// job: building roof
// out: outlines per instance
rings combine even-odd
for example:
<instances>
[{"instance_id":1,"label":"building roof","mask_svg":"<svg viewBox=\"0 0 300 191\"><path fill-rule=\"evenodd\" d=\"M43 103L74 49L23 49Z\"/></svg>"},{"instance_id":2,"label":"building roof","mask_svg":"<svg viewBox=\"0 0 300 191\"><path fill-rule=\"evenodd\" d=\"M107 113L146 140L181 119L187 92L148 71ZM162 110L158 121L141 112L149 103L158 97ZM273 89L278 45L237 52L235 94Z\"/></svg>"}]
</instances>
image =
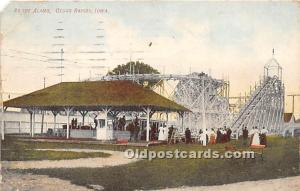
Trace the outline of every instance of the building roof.
<instances>
[{"instance_id":1,"label":"building roof","mask_svg":"<svg viewBox=\"0 0 300 191\"><path fill-rule=\"evenodd\" d=\"M34 108L48 110L63 110L67 107L72 107L76 110L85 110L89 111L102 109L106 107L121 111L138 111L143 109L143 107L149 107L154 110L159 111L189 111L188 109L160 95L149 89L147 89L137 84L130 81L89 81L85 82L64 82L27 94L4 102L4 107L29 108Z\"/></svg>"}]
</instances>

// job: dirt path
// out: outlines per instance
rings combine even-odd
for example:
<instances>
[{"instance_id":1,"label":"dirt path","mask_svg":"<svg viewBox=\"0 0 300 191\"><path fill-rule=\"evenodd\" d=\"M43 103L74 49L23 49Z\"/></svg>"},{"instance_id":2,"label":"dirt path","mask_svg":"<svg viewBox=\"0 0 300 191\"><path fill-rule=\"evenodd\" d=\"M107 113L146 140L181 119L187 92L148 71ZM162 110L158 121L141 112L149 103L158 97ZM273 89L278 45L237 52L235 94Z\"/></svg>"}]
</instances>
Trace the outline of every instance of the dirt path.
<instances>
[{"instance_id":1,"label":"dirt path","mask_svg":"<svg viewBox=\"0 0 300 191\"><path fill-rule=\"evenodd\" d=\"M6 191L26 191L24 190L31 191L58 191L56 190L66 191L70 190L75 191L92 191L92 190L82 186L78 186L70 183L69 181L63 180L56 178L51 178L47 176L43 175L22 174L5 171L3 174L3 180L2 184L0 183L1 190Z\"/></svg>"},{"instance_id":2,"label":"dirt path","mask_svg":"<svg viewBox=\"0 0 300 191\"><path fill-rule=\"evenodd\" d=\"M3 172L3 182L0 186L3 191L14 191L18 190L23 191L23 190L38 191L57 191L57 187L59 184L59 191L66 191L70 190L75 191L93 191L85 187L72 184L68 181L55 178L51 178L47 176L43 175L22 174L9 172ZM163 191L268 191L266 190L275 191L300 191L300 175L295 177L291 177L278 179L265 180L255 181L249 181L230 184L215 186L184 187L169 189L163 189Z\"/></svg>"},{"instance_id":3,"label":"dirt path","mask_svg":"<svg viewBox=\"0 0 300 191\"><path fill-rule=\"evenodd\" d=\"M111 156L110 157L102 158L86 158L66 160L51 160L29 161L2 161L2 167L8 169L30 169L57 168L78 168L80 167L95 168L113 166L122 165L130 163L135 162L138 160L136 159L129 159L125 157L123 152L115 151L102 150L86 149L38 149L41 150L62 151L85 152L102 152L111 154Z\"/></svg>"},{"instance_id":4,"label":"dirt path","mask_svg":"<svg viewBox=\"0 0 300 191\"><path fill-rule=\"evenodd\" d=\"M223 185L213 186L209 186L189 187L185 187L169 189L162 189L165 191L270 191L299 191L300 189L300 176L294 176L296 177L292 177L284 178L267 180L251 181L242 182Z\"/></svg>"}]
</instances>

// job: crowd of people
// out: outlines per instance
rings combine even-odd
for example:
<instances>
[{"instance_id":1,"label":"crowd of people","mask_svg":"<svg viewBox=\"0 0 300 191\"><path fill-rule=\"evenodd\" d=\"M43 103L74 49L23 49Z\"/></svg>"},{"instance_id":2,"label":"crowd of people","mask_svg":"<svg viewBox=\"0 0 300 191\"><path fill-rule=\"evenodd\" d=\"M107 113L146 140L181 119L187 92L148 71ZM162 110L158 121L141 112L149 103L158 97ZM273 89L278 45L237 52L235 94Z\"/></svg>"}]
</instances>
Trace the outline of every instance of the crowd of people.
<instances>
[{"instance_id":1,"label":"crowd of people","mask_svg":"<svg viewBox=\"0 0 300 191\"><path fill-rule=\"evenodd\" d=\"M185 133L185 142L187 143L198 142L203 145L221 143L225 143L230 141L232 132L230 128L229 128L223 127L225 128L218 128L216 133L214 129L208 130L206 129L205 131L201 130L199 131L199 135L192 138L192 134L189 128L186 128ZM260 130L259 131L257 127L255 127L249 132L247 128L248 127L244 127L242 132L243 132L242 136L244 145L250 145L248 146L255 145L263 145L267 146L267 135L268 131L264 127Z\"/></svg>"},{"instance_id":2,"label":"crowd of people","mask_svg":"<svg viewBox=\"0 0 300 191\"><path fill-rule=\"evenodd\" d=\"M113 129L116 130L126 130L125 128L126 124L126 120L124 115L123 117L117 118L117 119L113 121Z\"/></svg>"},{"instance_id":3,"label":"crowd of people","mask_svg":"<svg viewBox=\"0 0 300 191\"><path fill-rule=\"evenodd\" d=\"M205 145L209 144L224 143L230 141L232 132L230 128L223 127L225 128L218 128L216 132L215 131L214 129L209 130L205 129L204 132L201 128L198 135L193 140L192 137L191 132L189 128L186 128L185 133L185 141L186 143L190 143L198 141L201 144Z\"/></svg>"},{"instance_id":4,"label":"crowd of people","mask_svg":"<svg viewBox=\"0 0 300 191\"><path fill-rule=\"evenodd\" d=\"M139 134L140 130L140 126L138 117L136 115L136 117L133 121L128 124L126 130L128 130L130 133L130 141L137 141L138 139Z\"/></svg>"},{"instance_id":5,"label":"crowd of people","mask_svg":"<svg viewBox=\"0 0 300 191\"><path fill-rule=\"evenodd\" d=\"M83 125L83 124L82 122L78 122L77 118L72 118L71 123L72 124L69 124L70 129L77 129L88 130L96 128L90 125ZM63 125L63 129L67 129L66 125Z\"/></svg>"},{"instance_id":6,"label":"crowd of people","mask_svg":"<svg viewBox=\"0 0 300 191\"><path fill-rule=\"evenodd\" d=\"M145 127L143 128L140 120L137 115L135 118L128 122L127 120L127 123L124 115L123 117L119 118L113 122L113 128L114 130L125 131L129 131L130 135L129 141L146 140L146 129ZM166 124L162 124L158 127L159 126L153 124L150 128L150 139L151 141L158 140L163 141L167 140L171 133L170 129L173 129L173 126L168 128L167 128Z\"/></svg>"},{"instance_id":7,"label":"crowd of people","mask_svg":"<svg viewBox=\"0 0 300 191\"><path fill-rule=\"evenodd\" d=\"M255 127L249 132L247 128L248 127L243 127L242 134L244 147L246 145L252 146L253 145L263 145L267 146L267 136L268 130L264 129L266 128L264 127L260 130L259 131L257 127Z\"/></svg>"},{"instance_id":8,"label":"crowd of people","mask_svg":"<svg viewBox=\"0 0 300 191\"><path fill-rule=\"evenodd\" d=\"M215 131L213 128L208 130L208 129L203 130L201 129L196 135L192 133L190 129L186 128L184 135L184 141L188 144L197 142L204 145L211 144L225 143L231 140L232 129L224 127L223 128L219 128ZM114 125L114 130L126 130L130 132L130 141L137 141L139 138L139 134L141 134L140 139L142 140L146 139L146 130L141 128L140 121L137 116L129 123L126 124L125 116L118 119ZM260 130L256 127L248 131L247 127L243 127L242 130L243 145L267 145L267 136L268 131L264 127ZM150 140L168 141L168 140L172 139L172 136L175 129L173 126L167 127L167 124L162 124L159 127L152 125L150 131Z\"/></svg>"}]
</instances>

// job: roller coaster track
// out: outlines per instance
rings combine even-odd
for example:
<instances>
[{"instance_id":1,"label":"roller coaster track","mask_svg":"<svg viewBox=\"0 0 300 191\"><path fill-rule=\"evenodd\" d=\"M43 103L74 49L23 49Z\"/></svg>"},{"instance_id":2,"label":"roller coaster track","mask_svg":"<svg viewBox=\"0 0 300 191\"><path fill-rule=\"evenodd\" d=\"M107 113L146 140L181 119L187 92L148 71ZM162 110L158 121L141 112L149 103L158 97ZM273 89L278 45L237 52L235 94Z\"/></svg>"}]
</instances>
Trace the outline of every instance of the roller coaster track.
<instances>
[{"instance_id":1,"label":"roller coaster track","mask_svg":"<svg viewBox=\"0 0 300 191\"><path fill-rule=\"evenodd\" d=\"M253 92L248 100L229 124L229 127L238 135L241 131L243 127L253 128L254 127L261 128L265 127L270 131L274 133L280 133L282 126L283 119L284 97L284 88L282 83L277 76L272 77L268 77L264 80L262 84L258 86L254 92Z\"/></svg>"}]
</instances>

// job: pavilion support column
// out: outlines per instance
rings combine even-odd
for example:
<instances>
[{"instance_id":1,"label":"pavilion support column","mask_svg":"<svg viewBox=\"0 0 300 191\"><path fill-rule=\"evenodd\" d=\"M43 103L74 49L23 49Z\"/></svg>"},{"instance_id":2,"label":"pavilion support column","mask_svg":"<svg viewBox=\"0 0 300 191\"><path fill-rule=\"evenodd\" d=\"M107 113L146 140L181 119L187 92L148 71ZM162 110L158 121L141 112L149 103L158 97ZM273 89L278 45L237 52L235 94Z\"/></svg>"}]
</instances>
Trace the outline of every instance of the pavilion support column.
<instances>
[{"instance_id":1,"label":"pavilion support column","mask_svg":"<svg viewBox=\"0 0 300 191\"><path fill-rule=\"evenodd\" d=\"M33 118L32 131L32 137L34 137L35 133L36 119L36 109L34 109L33 112Z\"/></svg>"},{"instance_id":2,"label":"pavilion support column","mask_svg":"<svg viewBox=\"0 0 300 191\"><path fill-rule=\"evenodd\" d=\"M148 106L147 108L144 108L144 110L146 113L147 120L146 131L146 141L149 142L150 132L150 114L151 110Z\"/></svg>"},{"instance_id":3,"label":"pavilion support column","mask_svg":"<svg viewBox=\"0 0 300 191\"><path fill-rule=\"evenodd\" d=\"M5 129L4 125L5 127L4 118L4 113L5 111L2 105L1 108L2 106L1 110L2 108L1 115L1 140L4 140Z\"/></svg>"},{"instance_id":4,"label":"pavilion support column","mask_svg":"<svg viewBox=\"0 0 300 191\"><path fill-rule=\"evenodd\" d=\"M33 137L34 137L34 132L35 118L35 109L30 108L29 110L28 108L28 111L30 115L30 136Z\"/></svg>"},{"instance_id":5,"label":"pavilion support column","mask_svg":"<svg viewBox=\"0 0 300 191\"><path fill-rule=\"evenodd\" d=\"M28 110L28 111L30 115L30 126L29 124L30 128L30 136L32 136L32 124L33 114L32 110Z\"/></svg>"},{"instance_id":6,"label":"pavilion support column","mask_svg":"<svg viewBox=\"0 0 300 191\"><path fill-rule=\"evenodd\" d=\"M42 112L41 127L41 135L43 135L44 131L44 119L45 111L44 110L40 111Z\"/></svg>"},{"instance_id":7,"label":"pavilion support column","mask_svg":"<svg viewBox=\"0 0 300 191\"><path fill-rule=\"evenodd\" d=\"M116 111L111 111L109 112L110 114L113 118L113 129L114 129L118 130L118 126L117 128L116 123L117 117L120 112Z\"/></svg>"},{"instance_id":8,"label":"pavilion support column","mask_svg":"<svg viewBox=\"0 0 300 191\"><path fill-rule=\"evenodd\" d=\"M168 128L169 116L169 112L166 112L166 125Z\"/></svg>"},{"instance_id":9,"label":"pavilion support column","mask_svg":"<svg viewBox=\"0 0 300 191\"><path fill-rule=\"evenodd\" d=\"M166 127L168 133L169 119L169 112L166 112ZM169 140L168 139L169 137L167 132L167 137L166 138L168 143Z\"/></svg>"},{"instance_id":10,"label":"pavilion support column","mask_svg":"<svg viewBox=\"0 0 300 191\"><path fill-rule=\"evenodd\" d=\"M107 128L108 130L108 114L110 110L107 108L106 108L102 110L104 114L105 124L104 128Z\"/></svg>"},{"instance_id":11,"label":"pavilion support column","mask_svg":"<svg viewBox=\"0 0 300 191\"><path fill-rule=\"evenodd\" d=\"M57 114L58 113L54 114L54 129L53 127L55 133L57 121Z\"/></svg>"},{"instance_id":12,"label":"pavilion support column","mask_svg":"<svg viewBox=\"0 0 300 191\"><path fill-rule=\"evenodd\" d=\"M151 110L150 114L149 118L150 116L150 120L151 119L153 115L154 115L156 111L155 110ZM143 128L142 130L144 130Z\"/></svg>"},{"instance_id":13,"label":"pavilion support column","mask_svg":"<svg viewBox=\"0 0 300 191\"><path fill-rule=\"evenodd\" d=\"M88 112L89 111L79 111L82 116L82 126L84 126L85 118L85 117Z\"/></svg>"},{"instance_id":14,"label":"pavilion support column","mask_svg":"<svg viewBox=\"0 0 300 191\"><path fill-rule=\"evenodd\" d=\"M181 121L181 128L183 132L184 128L183 130L183 124L184 112L178 112L179 116L179 120Z\"/></svg>"},{"instance_id":15,"label":"pavilion support column","mask_svg":"<svg viewBox=\"0 0 300 191\"><path fill-rule=\"evenodd\" d=\"M67 107L66 106L65 111L67 115L67 133L66 138L69 139L70 126L69 121L70 123L70 114L73 109L72 107Z\"/></svg>"},{"instance_id":16,"label":"pavilion support column","mask_svg":"<svg viewBox=\"0 0 300 191\"><path fill-rule=\"evenodd\" d=\"M57 118L56 118L58 113L60 112L57 111L52 111L52 112L54 119L53 132L55 136L56 126L57 122Z\"/></svg>"}]
</instances>

